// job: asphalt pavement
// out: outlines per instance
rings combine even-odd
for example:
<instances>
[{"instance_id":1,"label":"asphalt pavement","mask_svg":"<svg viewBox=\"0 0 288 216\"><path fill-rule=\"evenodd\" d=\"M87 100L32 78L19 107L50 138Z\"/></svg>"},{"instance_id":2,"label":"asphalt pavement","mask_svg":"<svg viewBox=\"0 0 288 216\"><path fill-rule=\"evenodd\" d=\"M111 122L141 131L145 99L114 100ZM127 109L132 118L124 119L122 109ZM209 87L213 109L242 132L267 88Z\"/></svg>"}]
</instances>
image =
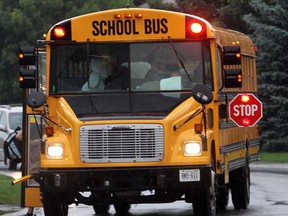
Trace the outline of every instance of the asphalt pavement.
<instances>
[{"instance_id":1,"label":"asphalt pavement","mask_svg":"<svg viewBox=\"0 0 288 216\"><path fill-rule=\"evenodd\" d=\"M250 167L251 172L265 172L281 174L288 174L288 163L273 163L261 162L261 161L259 162L252 163L251 162Z\"/></svg>"},{"instance_id":2,"label":"asphalt pavement","mask_svg":"<svg viewBox=\"0 0 288 216\"><path fill-rule=\"evenodd\" d=\"M250 163L250 168L251 172L265 172L283 174L287 174L288 176L288 163L272 163L260 162L256 162L251 164ZM3 216L21 216L26 214L27 212L27 208L22 208L19 206L4 205L0 205L0 209L4 211L14 211L14 213L6 214ZM2 174L13 177L15 179L20 178L21 174L20 170L18 171L9 171L2 161L1 163L0 161L0 174ZM41 208L36 208L34 212L37 216L37 211L42 212Z\"/></svg>"}]
</instances>

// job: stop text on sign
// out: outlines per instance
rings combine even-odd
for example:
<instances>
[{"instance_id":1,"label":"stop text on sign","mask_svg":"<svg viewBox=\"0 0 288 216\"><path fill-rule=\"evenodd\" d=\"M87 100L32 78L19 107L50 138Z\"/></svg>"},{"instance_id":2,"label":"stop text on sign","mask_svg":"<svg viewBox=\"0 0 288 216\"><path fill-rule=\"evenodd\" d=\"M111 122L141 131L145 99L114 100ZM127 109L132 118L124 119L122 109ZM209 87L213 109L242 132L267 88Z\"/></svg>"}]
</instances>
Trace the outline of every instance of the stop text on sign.
<instances>
[{"instance_id":1,"label":"stop text on sign","mask_svg":"<svg viewBox=\"0 0 288 216\"><path fill-rule=\"evenodd\" d=\"M248 105L240 104L242 105L235 105L233 108L234 112L234 116L254 116L256 112L257 112L259 108L258 109L258 105L254 104Z\"/></svg>"}]
</instances>

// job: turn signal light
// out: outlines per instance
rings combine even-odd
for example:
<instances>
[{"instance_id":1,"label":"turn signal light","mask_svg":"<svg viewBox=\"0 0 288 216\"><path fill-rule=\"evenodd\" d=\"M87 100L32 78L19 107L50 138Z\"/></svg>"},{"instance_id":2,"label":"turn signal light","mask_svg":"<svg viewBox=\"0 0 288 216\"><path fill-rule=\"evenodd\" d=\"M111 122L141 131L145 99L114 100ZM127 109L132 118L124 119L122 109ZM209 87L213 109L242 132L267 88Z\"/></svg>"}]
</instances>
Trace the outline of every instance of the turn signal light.
<instances>
[{"instance_id":1,"label":"turn signal light","mask_svg":"<svg viewBox=\"0 0 288 216\"><path fill-rule=\"evenodd\" d=\"M203 124L196 124L195 123L194 128L195 133L199 134L202 133L203 129Z\"/></svg>"},{"instance_id":2,"label":"turn signal light","mask_svg":"<svg viewBox=\"0 0 288 216\"><path fill-rule=\"evenodd\" d=\"M53 136L54 132L54 128L52 127L46 127L45 130L45 134L48 136L46 137L50 137Z\"/></svg>"}]
</instances>

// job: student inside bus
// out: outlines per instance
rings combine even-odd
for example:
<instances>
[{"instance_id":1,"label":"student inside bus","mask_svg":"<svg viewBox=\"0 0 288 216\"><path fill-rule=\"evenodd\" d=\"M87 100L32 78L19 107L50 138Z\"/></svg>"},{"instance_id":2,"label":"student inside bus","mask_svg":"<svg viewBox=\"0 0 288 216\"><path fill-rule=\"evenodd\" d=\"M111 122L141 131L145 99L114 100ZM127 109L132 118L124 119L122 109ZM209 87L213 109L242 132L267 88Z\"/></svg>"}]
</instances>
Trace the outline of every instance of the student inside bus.
<instances>
[{"instance_id":1,"label":"student inside bus","mask_svg":"<svg viewBox=\"0 0 288 216\"><path fill-rule=\"evenodd\" d=\"M107 69L107 64L105 59L98 57L100 58L95 58L91 59L89 67L90 74L88 80L82 87L82 91L99 91L104 90L105 86L105 80L108 76L110 74L109 69L108 67Z\"/></svg>"}]
</instances>

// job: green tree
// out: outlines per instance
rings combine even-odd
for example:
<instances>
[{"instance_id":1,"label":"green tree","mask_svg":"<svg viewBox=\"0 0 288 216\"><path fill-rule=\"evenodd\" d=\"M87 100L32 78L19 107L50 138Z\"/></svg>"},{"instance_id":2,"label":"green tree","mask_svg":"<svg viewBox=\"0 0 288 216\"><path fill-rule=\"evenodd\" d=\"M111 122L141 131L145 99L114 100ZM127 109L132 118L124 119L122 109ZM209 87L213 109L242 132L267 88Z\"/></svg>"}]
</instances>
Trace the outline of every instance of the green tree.
<instances>
[{"instance_id":1,"label":"green tree","mask_svg":"<svg viewBox=\"0 0 288 216\"><path fill-rule=\"evenodd\" d=\"M253 32L251 36L253 39L257 47L258 62L257 66L259 77L259 96L264 106L264 115L262 120L260 123L262 133L261 136L261 142L265 150L274 151L288 151L288 96L288 89L287 85L288 81L288 56L287 52L288 42L288 2L285 0L273 0L269 1L259 0L252 0L251 5L254 11L253 14L245 15L244 19Z\"/></svg>"},{"instance_id":2,"label":"green tree","mask_svg":"<svg viewBox=\"0 0 288 216\"><path fill-rule=\"evenodd\" d=\"M96 11L122 7L127 7L127 0L116 0L112 1L102 0L89 0L85 1L81 0L51 0L47 1L31 0L0 0L0 29L1 27L0 36L0 93L0 104L20 103L22 100L22 93L18 83L18 65L17 52L19 46L28 45L36 45L37 39L43 39L43 34L47 33L50 28L59 21L75 16Z\"/></svg>"},{"instance_id":3,"label":"green tree","mask_svg":"<svg viewBox=\"0 0 288 216\"><path fill-rule=\"evenodd\" d=\"M252 11L251 5L249 4L251 0L236 0L238 1L232 0L223 0L219 6L218 4L219 14L219 20L217 20L218 24L223 27L239 31L247 34L249 31L248 27L246 23L243 19L243 15L251 13Z\"/></svg>"},{"instance_id":4,"label":"green tree","mask_svg":"<svg viewBox=\"0 0 288 216\"><path fill-rule=\"evenodd\" d=\"M219 19L219 9L221 5L221 0L176 0L176 2L179 8L179 11L186 13L195 15L203 18L209 21L209 22L213 22Z\"/></svg>"}]
</instances>

